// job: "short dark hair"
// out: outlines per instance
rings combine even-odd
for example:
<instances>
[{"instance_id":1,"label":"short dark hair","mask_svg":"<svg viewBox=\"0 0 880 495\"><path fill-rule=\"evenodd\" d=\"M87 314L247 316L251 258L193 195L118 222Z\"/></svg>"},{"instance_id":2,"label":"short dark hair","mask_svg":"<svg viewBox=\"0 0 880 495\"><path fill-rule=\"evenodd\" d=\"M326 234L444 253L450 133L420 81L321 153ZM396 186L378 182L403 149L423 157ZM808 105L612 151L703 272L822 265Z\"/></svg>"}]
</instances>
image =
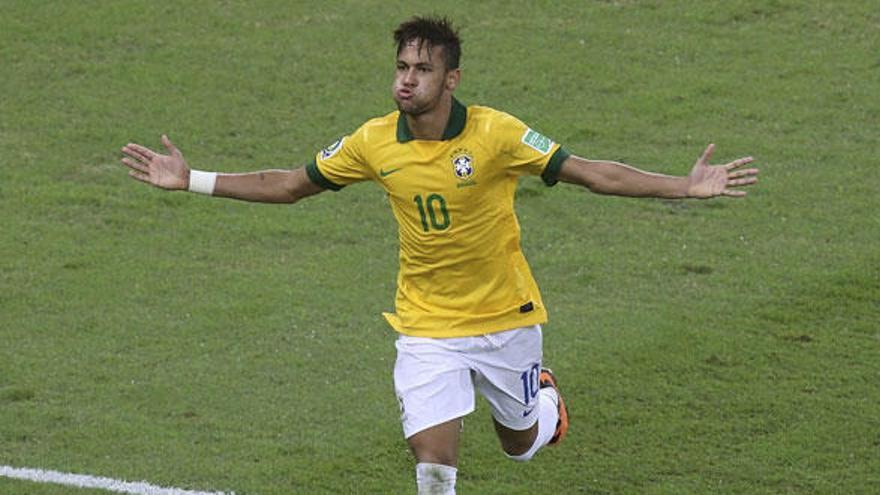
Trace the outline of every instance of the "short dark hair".
<instances>
[{"instance_id":1,"label":"short dark hair","mask_svg":"<svg viewBox=\"0 0 880 495\"><path fill-rule=\"evenodd\" d=\"M414 40L418 40L418 50L423 49L423 44L427 43L426 47L429 51L433 47L441 45L444 49L445 64L447 70L458 69L461 53L461 41L449 18L429 16L425 17L415 16L400 24L394 32L394 40L397 45L398 56L406 44Z\"/></svg>"}]
</instances>

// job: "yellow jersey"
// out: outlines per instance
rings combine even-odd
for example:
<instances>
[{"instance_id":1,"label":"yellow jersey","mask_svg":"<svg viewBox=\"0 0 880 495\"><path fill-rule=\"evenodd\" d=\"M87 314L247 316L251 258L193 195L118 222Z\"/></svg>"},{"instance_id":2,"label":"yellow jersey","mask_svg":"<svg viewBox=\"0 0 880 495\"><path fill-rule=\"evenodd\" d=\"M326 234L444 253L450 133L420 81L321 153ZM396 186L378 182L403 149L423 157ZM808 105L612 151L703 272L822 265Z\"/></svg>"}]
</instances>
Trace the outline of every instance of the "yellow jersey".
<instances>
[{"instance_id":1,"label":"yellow jersey","mask_svg":"<svg viewBox=\"0 0 880 495\"><path fill-rule=\"evenodd\" d=\"M305 169L313 183L335 191L358 181L374 181L386 192L399 228L399 269L394 313L383 314L394 330L407 335L440 338L480 335L546 322L547 314L536 283L520 247L520 228L514 212L514 199L518 177L525 174L540 175L548 186L555 184L560 167L569 154L560 146L510 115L484 106L464 106L455 99L442 141L413 139L404 116L398 111L368 121L354 132L321 151Z\"/></svg>"}]
</instances>

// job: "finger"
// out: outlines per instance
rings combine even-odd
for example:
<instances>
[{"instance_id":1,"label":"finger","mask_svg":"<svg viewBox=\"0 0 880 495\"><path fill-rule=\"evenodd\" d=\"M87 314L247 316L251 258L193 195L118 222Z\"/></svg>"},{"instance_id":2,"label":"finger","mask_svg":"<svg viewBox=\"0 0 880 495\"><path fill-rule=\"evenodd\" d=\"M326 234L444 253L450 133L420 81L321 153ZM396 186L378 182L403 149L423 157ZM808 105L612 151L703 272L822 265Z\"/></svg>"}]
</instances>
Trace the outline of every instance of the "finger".
<instances>
[{"instance_id":1,"label":"finger","mask_svg":"<svg viewBox=\"0 0 880 495\"><path fill-rule=\"evenodd\" d=\"M161 138L162 143L171 155L180 155L179 151L176 147L170 140L167 135L163 134Z\"/></svg>"},{"instance_id":2,"label":"finger","mask_svg":"<svg viewBox=\"0 0 880 495\"><path fill-rule=\"evenodd\" d=\"M754 158L750 156L735 160L723 166L727 169L731 170L752 162Z\"/></svg>"},{"instance_id":3,"label":"finger","mask_svg":"<svg viewBox=\"0 0 880 495\"><path fill-rule=\"evenodd\" d=\"M148 173L150 167L140 162L127 157L126 157L121 160L123 164L134 170L144 173Z\"/></svg>"},{"instance_id":4,"label":"finger","mask_svg":"<svg viewBox=\"0 0 880 495\"><path fill-rule=\"evenodd\" d=\"M151 183L149 176L147 174L133 170L129 171L129 176L133 178L142 182L149 183Z\"/></svg>"},{"instance_id":5,"label":"finger","mask_svg":"<svg viewBox=\"0 0 880 495\"><path fill-rule=\"evenodd\" d=\"M722 195L730 197L743 197L747 195L746 191L737 190L725 189L726 190L722 191Z\"/></svg>"},{"instance_id":6,"label":"finger","mask_svg":"<svg viewBox=\"0 0 880 495\"><path fill-rule=\"evenodd\" d=\"M728 178L733 179L750 176L757 176L759 171L759 170L755 168L740 170L733 172L728 172Z\"/></svg>"},{"instance_id":7,"label":"finger","mask_svg":"<svg viewBox=\"0 0 880 495\"><path fill-rule=\"evenodd\" d=\"M142 161L147 162L151 161L157 154L150 149L135 143L130 143L123 148L123 151L135 158L141 159Z\"/></svg>"},{"instance_id":8,"label":"finger","mask_svg":"<svg viewBox=\"0 0 880 495\"><path fill-rule=\"evenodd\" d=\"M715 145L713 144L709 144L703 153L700 159L699 158L699 162L707 165L713 153Z\"/></svg>"},{"instance_id":9,"label":"finger","mask_svg":"<svg viewBox=\"0 0 880 495\"><path fill-rule=\"evenodd\" d=\"M124 147L123 151L130 155L148 162L156 154L152 150L134 143L130 143Z\"/></svg>"},{"instance_id":10,"label":"finger","mask_svg":"<svg viewBox=\"0 0 880 495\"><path fill-rule=\"evenodd\" d=\"M728 180L727 187L737 187L749 185L757 183L757 178L753 177L744 178L731 180Z\"/></svg>"},{"instance_id":11,"label":"finger","mask_svg":"<svg viewBox=\"0 0 880 495\"><path fill-rule=\"evenodd\" d=\"M134 159L141 161L147 162L148 160L144 158L142 154L132 148L128 145L121 149L122 153Z\"/></svg>"}]
</instances>

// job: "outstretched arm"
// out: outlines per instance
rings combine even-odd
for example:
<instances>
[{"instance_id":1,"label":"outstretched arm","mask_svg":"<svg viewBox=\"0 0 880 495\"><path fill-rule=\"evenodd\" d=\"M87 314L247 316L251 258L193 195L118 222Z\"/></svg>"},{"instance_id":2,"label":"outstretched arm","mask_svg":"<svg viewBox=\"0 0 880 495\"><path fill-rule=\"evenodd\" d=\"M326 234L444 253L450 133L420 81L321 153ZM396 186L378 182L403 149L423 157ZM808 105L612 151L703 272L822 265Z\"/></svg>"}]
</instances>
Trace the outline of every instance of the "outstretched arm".
<instances>
[{"instance_id":1,"label":"outstretched arm","mask_svg":"<svg viewBox=\"0 0 880 495\"><path fill-rule=\"evenodd\" d=\"M709 161L714 150L714 144L710 144L695 164L687 177L679 177L647 172L619 162L589 160L574 156L569 157L562 165L558 178L563 181L584 186L596 193L636 197L681 198L709 198L722 195L737 197L745 196L747 192L733 188L751 185L757 182L758 168L739 169L744 165L753 162L753 157L746 157L721 165L709 165Z\"/></svg>"},{"instance_id":2,"label":"outstretched arm","mask_svg":"<svg viewBox=\"0 0 880 495\"><path fill-rule=\"evenodd\" d=\"M293 203L305 197L316 194L325 190L309 180L304 167L291 170L269 170L239 174L217 174L195 171L189 168L182 154L164 134L161 140L169 154L161 154L139 144L130 143L121 149L123 153L122 163L130 168L129 175L133 178L166 190L196 190L214 195L247 201L273 203Z\"/></svg>"}]
</instances>

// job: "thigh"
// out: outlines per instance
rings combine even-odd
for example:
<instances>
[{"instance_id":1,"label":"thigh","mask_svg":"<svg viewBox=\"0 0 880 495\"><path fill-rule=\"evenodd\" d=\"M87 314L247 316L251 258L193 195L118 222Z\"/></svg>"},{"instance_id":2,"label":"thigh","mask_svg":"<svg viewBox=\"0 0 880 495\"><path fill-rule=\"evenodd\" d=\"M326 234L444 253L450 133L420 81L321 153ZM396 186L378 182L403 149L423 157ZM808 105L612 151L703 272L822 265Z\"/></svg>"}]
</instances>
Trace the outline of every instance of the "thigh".
<instances>
[{"instance_id":1,"label":"thigh","mask_svg":"<svg viewBox=\"0 0 880 495\"><path fill-rule=\"evenodd\" d=\"M491 408L493 417L500 426L518 431L531 429L537 419L536 407L538 402L539 379L542 360L542 332L539 325L484 336L492 345L491 351L474 356L475 384L480 393L485 397Z\"/></svg>"},{"instance_id":2,"label":"thigh","mask_svg":"<svg viewBox=\"0 0 880 495\"><path fill-rule=\"evenodd\" d=\"M401 409L401 419L405 437L408 439L421 432L465 416L474 410L475 402L473 383L471 372L467 362L451 346L453 341L402 336L396 341L397 355L394 371L395 390Z\"/></svg>"}]
</instances>

